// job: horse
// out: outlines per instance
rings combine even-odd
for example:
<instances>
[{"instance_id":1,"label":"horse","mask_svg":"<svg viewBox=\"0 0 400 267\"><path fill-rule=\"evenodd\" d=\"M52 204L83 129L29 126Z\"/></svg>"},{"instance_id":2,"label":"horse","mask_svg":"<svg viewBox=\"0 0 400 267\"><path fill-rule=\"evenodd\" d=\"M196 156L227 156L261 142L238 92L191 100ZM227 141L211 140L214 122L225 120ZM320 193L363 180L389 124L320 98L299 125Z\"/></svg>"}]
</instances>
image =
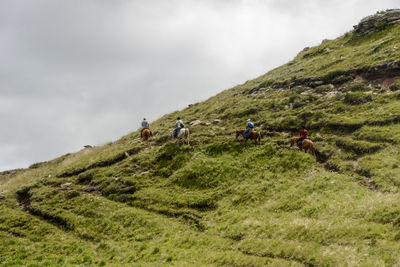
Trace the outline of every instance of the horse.
<instances>
[{"instance_id":1,"label":"horse","mask_svg":"<svg viewBox=\"0 0 400 267\"><path fill-rule=\"evenodd\" d=\"M176 137L178 146L180 143L181 138L184 145L186 139L188 145L190 145L189 137L190 133L190 132L188 128L181 128L178 133ZM169 139L173 139L174 138L173 131L172 129L170 136L169 134Z\"/></svg>"},{"instance_id":2,"label":"horse","mask_svg":"<svg viewBox=\"0 0 400 267\"><path fill-rule=\"evenodd\" d=\"M141 138L142 136L143 141L148 141L149 138L152 134L150 130L151 129L146 128L144 129L143 129L141 133Z\"/></svg>"},{"instance_id":3,"label":"horse","mask_svg":"<svg viewBox=\"0 0 400 267\"><path fill-rule=\"evenodd\" d=\"M305 153L309 153L314 156L315 159L316 157L315 149L314 147L314 143L309 139L304 139L301 146L300 150L304 151ZM300 137L296 136L298 137L292 137L290 140L290 146L292 147L298 141Z\"/></svg>"},{"instance_id":4,"label":"horse","mask_svg":"<svg viewBox=\"0 0 400 267\"><path fill-rule=\"evenodd\" d=\"M238 140L238 138L240 135L243 136L244 140L247 141L247 139L251 139L254 140L255 144L255 145L260 144L261 144L261 132L257 131L253 131L249 134L247 138L244 138L243 133L247 130L243 129L239 129L241 130L236 130L236 140Z\"/></svg>"}]
</instances>

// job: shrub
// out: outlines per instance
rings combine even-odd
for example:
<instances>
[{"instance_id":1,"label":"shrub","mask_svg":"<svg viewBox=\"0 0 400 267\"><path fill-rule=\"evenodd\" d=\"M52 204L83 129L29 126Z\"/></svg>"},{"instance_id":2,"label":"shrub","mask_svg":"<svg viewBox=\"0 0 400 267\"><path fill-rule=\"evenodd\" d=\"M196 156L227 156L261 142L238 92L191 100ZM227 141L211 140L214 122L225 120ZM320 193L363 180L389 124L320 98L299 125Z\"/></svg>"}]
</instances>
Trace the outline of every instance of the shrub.
<instances>
[{"instance_id":1,"label":"shrub","mask_svg":"<svg viewBox=\"0 0 400 267\"><path fill-rule=\"evenodd\" d=\"M400 90L400 79L397 80L389 87L391 91L396 91Z\"/></svg>"},{"instance_id":2,"label":"shrub","mask_svg":"<svg viewBox=\"0 0 400 267\"><path fill-rule=\"evenodd\" d=\"M91 172L85 172L87 173L83 173L79 174L78 179L77 177L77 182L81 184L86 184L92 181L93 177L93 173Z\"/></svg>"},{"instance_id":3,"label":"shrub","mask_svg":"<svg viewBox=\"0 0 400 267\"><path fill-rule=\"evenodd\" d=\"M190 148L183 146L178 146L174 144L165 144L160 150L153 164L152 172L156 175L167 177L169 176L176 170L183 166L187 160L191 158Z\"/></svg>"},{"instance_id":4,"label":"shrub","mask_svg":"<svg viewBox=\"0 0 400 267\"><path fill-rule=\"evenodd\" d=\"M259 88L264 88L272 86L275 82L273 79L268 79L270 80L267 80L261 83L260 84L258 87Z\"/></svg>"},{"instance_id":5,"label":"shrub","mask_svg":"<svg viewBox=\"0 0 400 267\"><path fill-rule=\"evenodd\" d=\"M174 173L171 177L172 181L177 184L183 187L194 188L199 188L203 189L208 188L213 188L231 179L239 173L239 169L230 162L219 159L211 159L204 156L199 155L196 159L192 159L188 164Z\"/></svg>"},{"instance_id":6,"label":"shrub","mask_svg":"<svg viewBox=\"0 0 400 267\"><path fill-rule=\"evenodd\" d=\"M81 194L77 191L73 190L71 191L70 191L65 194L65 198L67 199L71 199L80 195Z\"/></svg>"},{"instance_id":7,"label":"shrub","mask_svg":"<svg viewBox=\"0 0 400 267\"><path fill-rule=\"evenodd\" d=\"M363 83L357 82L359 83L354 83L349 86L348 89L349 91L356 92L369 91L369 87Z\"/></svg>"},{"instance_id":8,"label":"shrub","mask_svg":"<svg viewBox=\"0 0 400 267\"><path fill-rule=\"evenodd\" d=\"M370 142L354 140L349 138L341 138L336 141L337 146L349 151L352 151L358 154L373 153L383 148L383 144L370 143Z\"/></svg>"},{"instance_id":9,"label":"shrub","mask_svg":"<svg viewBox=\"0 0 400 267\"><path fill-rule=\"evenodd\" d=\"M331 86L329 85L323 85L319 86L315 88L315 92L320 94L325 93L326 93L332 90Z\"/></svg>"},{"instance_id":10,"label":"shrub","mask_svg":"<svg viewBox=\"0 0 400 267\"><path fill-rule=\"evenodd\" d=\"M210 155L211 156L216 156L221 154L225 152L234 153L240 153L243 151L244 147L239 143L234 143L231 142L227 143L214 143L206 146L205 150L206 154Z\"/></svg>"},{"instance_id":11,"label":"shrub","mask_svg":"<svg viewBox=\"0 0 400 267\"><path fill-rule=\"evenodd\" d=\"M372 99L371 95L367 95L361 92L357 92L355 93L347 93L344 98L343 101L345 103L351 105L357 105L365 103L372 101Z\"/></svg>"}]
</instances>

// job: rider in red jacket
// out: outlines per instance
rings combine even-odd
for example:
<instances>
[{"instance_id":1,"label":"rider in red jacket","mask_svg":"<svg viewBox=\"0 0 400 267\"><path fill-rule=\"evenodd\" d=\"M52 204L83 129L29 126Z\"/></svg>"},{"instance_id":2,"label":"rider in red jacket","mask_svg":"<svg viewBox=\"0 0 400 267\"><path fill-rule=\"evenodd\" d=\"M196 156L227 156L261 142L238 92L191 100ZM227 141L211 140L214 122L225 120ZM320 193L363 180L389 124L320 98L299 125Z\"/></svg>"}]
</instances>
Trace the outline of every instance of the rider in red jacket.
<instances>
[{"instance_id":1,"label":"rider in red jacket","mask_svg":"<svg viewBox=\"0 0 400 267\"><path fill-rule=\"evenodd\" d=\"M300 137L297 142L297 143L300 148L302 144L305 139L308 139L308 131L305 127L304 124L302 127L301 125L300 136Z\"/></svg>"}]
</instances>

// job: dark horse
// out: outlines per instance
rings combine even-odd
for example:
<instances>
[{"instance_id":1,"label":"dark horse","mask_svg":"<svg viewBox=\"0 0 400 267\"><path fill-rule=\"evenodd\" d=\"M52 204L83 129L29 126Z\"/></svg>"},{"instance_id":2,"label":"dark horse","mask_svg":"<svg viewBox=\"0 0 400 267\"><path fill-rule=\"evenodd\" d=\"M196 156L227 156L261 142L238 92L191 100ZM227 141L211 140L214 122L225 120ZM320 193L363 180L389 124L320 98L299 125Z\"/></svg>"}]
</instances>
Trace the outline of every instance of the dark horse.
<instances>
[{"instance_id":1,"label":"dark horse","mask_svg":"<svg viewBox=\"0 0 400 267\"><path fill-rule=\"evenodd\" d=\"M315 147L314 149L314 144L311 140L307 139L304 139L300 148L302 150L306 153L309 153L315 157L313 158L316 158ZM290 139L290 143L292 147L297 142L300 137L293 137Z\"/></svg>"},{"instance_id":2,"label":"dark horse","mask_svg":"<svg viewBox=\"0 0 400 267\"><path fill-rule=\"evenodd\" d=\"M147 141L152 134L150 130L151 129L146 128L144 129L143 129L141 133L141 138L142 136L143 141Z\"/></svg>"},{"instance_id":3,"label":"dark horse","mask_svg":"<svg viewBox=\"0 0 400 267\"><path fill-rule=\"evenodd\" d=\"M261 144L261 133L258 131L253 131L249 134L247 138L244 138L243 133L244 135L245 129L240 129L242 130L236 130L236 141L240 135L243 136L243 137L246 142L248 138L249 139L254 140L255 144L255 145L260 144Z\"/></svg>"}]
</instances>

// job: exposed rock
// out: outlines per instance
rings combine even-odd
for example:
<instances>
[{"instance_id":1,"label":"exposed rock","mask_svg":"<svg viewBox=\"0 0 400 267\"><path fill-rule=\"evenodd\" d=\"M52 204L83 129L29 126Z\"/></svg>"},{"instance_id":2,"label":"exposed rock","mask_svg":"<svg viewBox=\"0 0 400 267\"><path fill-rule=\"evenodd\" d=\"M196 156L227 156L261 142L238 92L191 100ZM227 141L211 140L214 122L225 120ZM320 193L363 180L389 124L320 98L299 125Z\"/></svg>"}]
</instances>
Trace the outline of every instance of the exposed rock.
<instances>
[{"instance_id":1,"label":"exposed rock","mask_svg":"<svg viewBox=\"0 0 400 267\"><path fill-rule=\"evenodd\" d=\"M316 80L318 81L313 81L309 83L309 86L314 88L323 84L324 84L324 82L320 80Z\"/></svg>"},{"instance_id":2,"label":"exposed rock","mask_svg":"<svg viewBox=\"0 0 400 267\"><path fill-rule=\"evenodd\" d=\"M338 76L333 79L332 78L332 83L337 84L342 84L349 81L353 79L354 78L350 75L340 75Z\"/></svg>"},{"instance_id":3,"label":"exposed rock","mask_svg":"<svg viewBox=\"0 0 400 267\"><path fill-rule=\"evenodd\" d=\"M251 94L253 94L258 92L259 90L259 88L257 87L255 87L251 89L246 93Z\"/></svg>"},{"instance_id":4,"label":"exposed rock","mask_svg":"<svg viewBox=\"0 0 400 267\"><path fill-rule=\"evenodd\" d=\"M188 107L190 107L198 105L200 103L196 102L198 103L189 104Z\"/></svg>"},{"instance_id":5,"label":"exposed rock","mask_svg":"<svg viewBox=\"0 0 400 267\"><path fill-rule=\"evenodd\" d=\"M63 188L69 187L72 183L70 182L62 184L61 183L60 187Z\"/></svg>"},{"instance_id":6,"label":"exposed rock","mask_svg":"<svg viewBox=\"0 0 400 267\"><path fill-rule=\"evenodd\" d=\"M92 146L90 145L85 145L84 148L92 148Z\"/></svg>"},{"instance_id":7,"label":"exposed rock","mask_svg":"<svg viewBox=\"0 0 400 267\"><path fill-rule=\"evenodd\" d=\"M289 137L289 133L283 132L281 132L282 137L286 138Z\"/></svg>"},{"instance_id":8,"label":"exposed rock","mask_svg":"<svg viewBox=\"0 0 400 267\"><path fill-rule=\"evenodd\" d=\"M190 124L192 127L200 125L204 125L205 123L199 120L195 120L195 121L190 122Z\"/></svg>"},{"instance_id":9,"label":"exposed rock","mask_svg":"<svg viewBox=\"0 0 400 267\"><path fill-rule=\"evenodd\" d=\"M336 91L331 91L326 94L327 97L332 97L336 96L339 92L335 90Z\"/></svg>"},{"instance_id":10,"label":"exposed rock","mask_svg":"<svg viewBox=\"0 0 400 267\"><path fill-rule=\"evenodd\" d=\"M306 47L300 52L304 52L309 50L310 48L311 47Z\"/></svg>"},{"instance_id":11,"label":"exposed rock","mask_svg":"<svg viewBox=\"0 0 400 267\"><path fill-rule=\"evenodd\" d=\"M379 49L384 42L385 41L380 41L380 42L376 44L373 48L373 52L375 53L378 52Z\"/></svg>"},{"instance_id":12,"label":"exposed rock","mask_svg":"<svg viewBox=\"0 0 400 267\"><path fill-rule=\"evenodd\" d=\"M359 38L366 35L376 32L380 31L386 28L387 26L395 24L400 22L400 9L388 9L388 10L376 13L375 15L369 16L361 20L359 24L354 27L355 38Z\"/></svg>"}]
</instances>

